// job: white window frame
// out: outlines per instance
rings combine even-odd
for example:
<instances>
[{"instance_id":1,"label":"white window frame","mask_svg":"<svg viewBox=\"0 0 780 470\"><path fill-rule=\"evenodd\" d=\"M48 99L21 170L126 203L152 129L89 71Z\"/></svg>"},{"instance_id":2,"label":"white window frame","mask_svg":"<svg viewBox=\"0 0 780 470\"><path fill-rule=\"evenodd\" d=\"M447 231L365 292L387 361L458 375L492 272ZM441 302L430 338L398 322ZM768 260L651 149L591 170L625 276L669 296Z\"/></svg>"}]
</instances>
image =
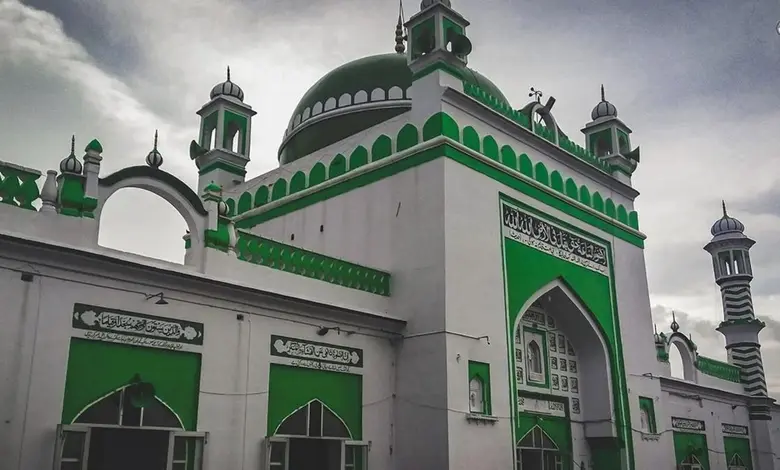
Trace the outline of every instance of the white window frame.
<instances>
[{"instance_id":1,"label":"white window frame","mask_svg":"<svg viewBox=\"0 0 780 470\"><path fill-rule=\"evenodd\" d=\"M63 459L62 454L64 447L65 437L66 433L81 434L85 435L82 448L81 470L87 470L89 450L89 446L91 434L91 427L87 425L73 425L61 424L57 426L56 433L55 452L53 466L53 470L61 470L63 463L75 461L72 459Z\"/></svg>"},{"instance_id":2,"label":"white window frame","mask_svg":"<svg viewBox=\"0 0 780 470\"><path fill-rule=\"evenodd\" d=\"M289 462L290 442L289 438L273 436L264 438L262 453L263 457L263 463L262 470L287 470L289 466ZM271 448L275 444L284 444L285 446L284 462L279 463L277 462L271 462Z\"/></svg>"},{"instance_id":3,"label":"white window frame","mask_svg":"<svg viewBox=\"0 0 780 470\"><path fill-rule=\"evenodd\" d=\"M200 452L196 448L194 468L197 470L205 470L205 460L206 446L208 438L208 433L204 432L176 431L170 431L169 436L166 470L173 470L173 463L185 463L185 469L188 468L186 459L183 461L174 461L174 450L176 438L195 438L200 440Z\"/></svg>"},{"instance_id":4,"label":"white window frame","mask_svg":"<svg viewBox=\"0 0 780 470\"><path fill-rule=\"evenodd\" d=\"M352 441L346 440L342 441L341 464L341 470L353 470L360 467L355 464L353 464L348 467L346 461L346 454L347 448L352 447L360 447L364 449L362 454L363 458L363 463L362 470L368 470L368 455L370 448L369 443L364 441Z\"/></svg>"}]
</instances>

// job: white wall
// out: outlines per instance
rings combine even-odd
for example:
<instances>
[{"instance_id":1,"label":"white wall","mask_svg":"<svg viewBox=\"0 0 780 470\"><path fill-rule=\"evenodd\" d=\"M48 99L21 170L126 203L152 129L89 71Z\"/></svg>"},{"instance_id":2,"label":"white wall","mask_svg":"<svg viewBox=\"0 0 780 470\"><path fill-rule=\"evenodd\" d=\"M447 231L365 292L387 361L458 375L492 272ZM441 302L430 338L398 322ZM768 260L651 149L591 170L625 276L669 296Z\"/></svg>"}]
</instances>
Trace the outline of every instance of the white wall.
<instances>
[{"instance_id":1,"label":"white wall","mask_svg":"<svg viewBox=\"0 0 780 470\"><path fill-rule=\"evenodd\" d=\"M260 443L266 432L266 412L271 334L280 334L364 349L363 392L364 412L364 439L372 441L371 462L374 468L389 468L391 436L392 379L394 375L392 345L381 334L364 325L329 321L328 325L359 332L350 336L331 334L323 338L316 335L317 321L263 307L261 303L232 302L196 286L177 281L172 277L122 275L119 268L111 272L87 263L62 267L54 260L31 260L25 269L38 273L30 284L19 280L20 262L3 257L0 261L0 296L9 307L9 315L2 315L2 352L18 349L11 338L24 334L21 357L3 354L0 364L3 399L14 391L8 384L17 383L23 388L29 382L29 401L25 400L27 389L17 401L19 412L6 424L11 406L4 399L3 441L11 443L8 450L22 449L22 469L50 468L53 453L54 429L61 419L73 304L79 302L172 318L180 318L203 323L205 328L202 362L198 430L210 432L207 457L211 468L240 468L243 447L248 468L259 468ZM168 306L144 300L143 292L164 290ZM24 313L29 317L27 331L20 331L18 319L25 294L31 302ZM20 375L13 376L17 359L22 359ZM250 357L248 385L246 381L246 355ZM244 321L237 321L238 312L246 314ZM24 428L24 442L17 438Z\"/></svg>"},{"instance_id":2,"label":"white wall","mask_svg":"<svg viewBox=\"0 0 780 470\"><path fill-rule=\"evenodd\" d=\"M745 399L739 396L690 385L677 379L665 379L662 383L662 403L655 403L656 420L661 438L658 442L634 440L637 444L642 443L642 447L636 450L644 455L654 455L656 459L663 458L663 464L670 468L674 465L673 436L671 425L671 417L680 417L704 421L707 444L709 449L710 469L726 469L722 428L722 423L750 426Z\"/></svg>"}]
</instances>

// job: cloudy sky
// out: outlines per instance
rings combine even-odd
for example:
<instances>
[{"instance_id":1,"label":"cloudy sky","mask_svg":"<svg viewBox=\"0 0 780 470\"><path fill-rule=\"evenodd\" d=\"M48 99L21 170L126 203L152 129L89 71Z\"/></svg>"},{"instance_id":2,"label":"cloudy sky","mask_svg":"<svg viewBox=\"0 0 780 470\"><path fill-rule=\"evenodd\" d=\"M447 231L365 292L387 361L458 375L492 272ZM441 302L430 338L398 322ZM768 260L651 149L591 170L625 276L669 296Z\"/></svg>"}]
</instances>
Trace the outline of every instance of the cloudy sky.
<instances>
[{"instance_id":1,"label":"cloudy sky","mask_svg":"<svg viewBox=\"0 0 780 470\"><path fill-rule=\"evenodd\" d=\"M668 327L672 308L686 331L691 331L703 354L725 359L722 337L712 329L723 315L708 256L701 248L708 240L710 224L720 215L720 199L726 199L730 212L744 222L754 240L754 302L769 326L761 335L771 388L780 393L780 341L780 249L780 190L778 184L780 133L780 36L775 29L780 17L780 4L775 0L645 1L631 0L550 0L535 2L512 0L453 0L453 6L472 22L469 32L475 47L469 65L491 78L517 108L525 104L530 85L556 97L556 118L570 136L578 133L598 99L598 85L604 82L609 100L618 106L621 118L634 130L633 142L642 146L642 161L633 181L642 194L637 203L642 229L648 236L646 253L654 316L662 329ZM196 110L207 100L210 87L223 79L227 64L256 111L249 175L257 175L277 166L276 153L286 123L299 98L322 74L351 59L392 50L397 7L396 0L25 0L0 0L0 137L4 143L1 158L43 170L54 168L67 153L71 134L75 134L80 148L97 136L105 147L104 173L142 162L158 129L166 169L194 186L197 172L187 156L187 143L198 134ZM110 200L103 221L102 244L167 259L182 260L184 223L163 201L145 193L125 189ZM406 0L407 17L418 9L417 1Z\"/></svg>"}]
</instances>

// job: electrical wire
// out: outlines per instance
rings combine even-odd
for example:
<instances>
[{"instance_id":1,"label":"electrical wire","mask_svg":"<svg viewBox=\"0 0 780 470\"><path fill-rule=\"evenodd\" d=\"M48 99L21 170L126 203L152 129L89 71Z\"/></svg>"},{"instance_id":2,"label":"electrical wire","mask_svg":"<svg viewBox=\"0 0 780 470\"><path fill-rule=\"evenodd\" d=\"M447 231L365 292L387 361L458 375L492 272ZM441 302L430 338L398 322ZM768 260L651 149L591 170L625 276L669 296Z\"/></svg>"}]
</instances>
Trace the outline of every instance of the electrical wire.
<instances>
[{"instance_id":1,"label":"electrical wire","mask_svg":"<svg viewBox=\"0 0 780 470\"><path fill-rule=\"evenodd\" d=\"M229 312L250 315L289 322L318 328L323 326L321 322L316 323L292 318L280 318L276 316L254 311L224 305L220 305L172 296L166 292L165 296L166 300L173 300L187 304L195 305ZM139 290L108 285L50 274L36 272L37 276L56 280L64 282L73 283L122 292L147 296L147 292ZM399 334L374 327L360 326L364 328L380 332L385 334L376 334L359 331L340 330L341 332L383 339L388 339ZM299 317L313 320L317 317L305 315L267 306L261 306L261 310L282 314L286 317ZM56 270L90 276L95 276L93 272L48 264L41 262L36 264ZM101 275L101 279L124 283L131 283L154 290L161 287L157 285L135 281L131 281L107 275ZM234 299L211 297L225 302L250 307L257 307L254 305ZM24 269L11 267L0 267L0 270L22 273L28 272ZM200 293L195 293L179 290L178 292L194 295L203 295ZM18 262L23 260L16 259L6 256L6 258ZM202 281L208 282L207 278Z\"/></svg>"}]
</instances>

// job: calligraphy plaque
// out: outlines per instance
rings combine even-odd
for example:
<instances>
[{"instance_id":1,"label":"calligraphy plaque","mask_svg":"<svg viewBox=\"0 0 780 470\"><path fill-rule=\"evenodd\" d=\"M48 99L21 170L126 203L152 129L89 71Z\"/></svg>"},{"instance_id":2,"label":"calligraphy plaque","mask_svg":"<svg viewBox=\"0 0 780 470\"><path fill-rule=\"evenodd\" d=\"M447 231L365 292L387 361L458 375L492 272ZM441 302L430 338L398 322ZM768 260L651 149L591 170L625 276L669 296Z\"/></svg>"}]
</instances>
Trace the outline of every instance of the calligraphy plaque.
<instances>
[{"instance_id":1,"label":"calligraphy plaque","mask_svg":"<svg viewBox=\"0 0 780 470\"><path fill-rule=\"evenodd\" d=\"M172 319L83 304L75 303L72 318L72 328L82 332L85 338L90 339L169 349L182 349L186 346L203 346L204 328L203 324L179 319Z\"/></svg>"},{"instance_id":2,"label":"calligraphy plaque","mask_svg":"<svg viewBox=\"0 0 780 470\"><path fill-rule=\"evenodd\" d=\"M722 431L724 434L728 434L746 436L748 435L748 427L746 426L736 425L732 424L722 423Z\"/></svg>"},{"instance_id":3,"label":"calligraphy plaque","mask_svg":"<svg viewBox=\"0 0 780 470\"><path fill-rule=\"evenodd\" d=\"M542 414L561 417L566 417L566 411L563 402L528 397L521 395L518 398L518 411L520 412Z\"/></svg>"},{"instance_id":4,"label":"calligraphy plaque","mask_svg":"<svg viewBox=\"0 0 780 470\"><path fill-rule=\"evenodd\" d=\"M609 273L607 249L603 246L525 212L502 201L502 212L504 235L513 240L566 261L573 263L605 275Z\"/></svg>"},{"instance_id":5,"label":"calligraphy plaque","mask_svg":"<svg viewBox=\"0 0 780 470\"><path fill-rule=\"evenodd\" d=\"M705 431L705 425L704 421L697 420L677 417L671 417L672 428L681 430L694 431Z\"/></svg>"},{"instance_id":6,"label":"calligraphy plaque","mask_svg":"<svg viewBox=\"0 0 780 470\"><path fill-rule=\"evenodd\" d=\"M332 370L347 371L352 367L363 368L363 351L359 349L275 335L271 335L271 355L276 357L287 358L294 360L292 365ZM339 367L329 367L315 364L331 364Z\"/></svg>"}]
</instances>

